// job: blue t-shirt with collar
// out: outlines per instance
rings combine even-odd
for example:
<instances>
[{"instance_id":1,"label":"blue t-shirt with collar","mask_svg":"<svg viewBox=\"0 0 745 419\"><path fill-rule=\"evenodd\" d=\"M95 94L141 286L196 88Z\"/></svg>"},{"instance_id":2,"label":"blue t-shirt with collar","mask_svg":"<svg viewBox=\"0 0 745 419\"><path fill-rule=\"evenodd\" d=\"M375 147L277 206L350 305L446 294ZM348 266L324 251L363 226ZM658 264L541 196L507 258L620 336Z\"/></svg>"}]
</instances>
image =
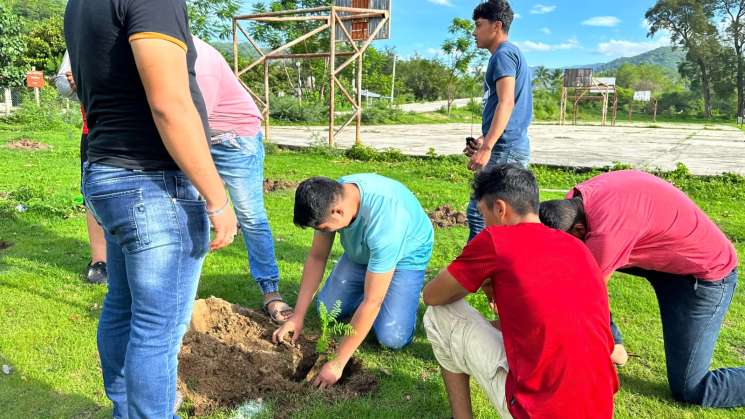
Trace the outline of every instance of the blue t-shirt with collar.
<instances>
[{"instance_id":1,"label":"blue t-shirt with collar","mask_svg":"<svg viewBox=\"0 0 745 419\"><path fill-rule=\"evenodd\" d=\"M490 58L485 76L483 106L482 134L486 136L491 126L499 100L496 90L496 82L503 77L515 77L515 104L512 114L503 134L494 146L494 151L516 151L529 152L530 148L527 131L532 119L532 87L530 73L524 56L517 46L509 42L503 42Z\"/></svg>"},{"instance_id":2,"label":"blue t-shirt with collar","mask_svg":"<svg viewBox=\"0 0 745 419\"><path fill-rule=\"evenodd\" d=\"M405 186L399 182L376 174L355 174L340 178L339 183L356 185L360 193L360 206L357 216L350 225L339 231L341 242L347 256L353 262L367 266L367 271L375 273L384 273L396 270L424 270L431 258L434 234L431 222L413 193Z\"/></svg>"}]
</instances>

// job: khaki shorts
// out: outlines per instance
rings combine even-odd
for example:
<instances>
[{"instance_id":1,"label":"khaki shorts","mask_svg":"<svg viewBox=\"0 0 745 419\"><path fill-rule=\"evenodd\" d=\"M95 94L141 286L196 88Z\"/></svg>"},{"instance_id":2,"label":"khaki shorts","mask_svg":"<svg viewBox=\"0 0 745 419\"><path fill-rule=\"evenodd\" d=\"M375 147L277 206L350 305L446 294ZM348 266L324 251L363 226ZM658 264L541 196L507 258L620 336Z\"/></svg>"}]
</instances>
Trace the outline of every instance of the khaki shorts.
<instances>
[{"instance_id":1,"label":"khaki shorts","mask_svg":"<svg viewBox=\"0 0 745 419\"><path fill-rule=\"evenodd\" d=\"M465 301L462 299L447 305L429 306L422 321L436 358L443 369L455 373L463 373L475 378L502 419L512 418L506 405L505 386L508 368L502 333L491 325L486 319Z\"/></svg>"}]
</instances>

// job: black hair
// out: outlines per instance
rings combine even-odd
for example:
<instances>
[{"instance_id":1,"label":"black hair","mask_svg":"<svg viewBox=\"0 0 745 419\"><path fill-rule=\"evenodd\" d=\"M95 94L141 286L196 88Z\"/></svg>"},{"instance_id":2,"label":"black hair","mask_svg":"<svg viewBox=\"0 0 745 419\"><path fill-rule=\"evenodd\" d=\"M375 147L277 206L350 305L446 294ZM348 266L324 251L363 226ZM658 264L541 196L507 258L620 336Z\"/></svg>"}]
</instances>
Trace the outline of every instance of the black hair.
<instances>
[{"instance_id":1,"label":"black hair","mask_svg":"<svg viewBox=\"0 0 745 419\"><path fill-rule=\"evenodd\" d=\"M481 3L474 9L473 16L474 22L480 18L488 20L492 22L500 21L504 32L509 33L510 26L513 21L514 15L513 11L508 1L504 0L489 0Z\"/></svg>"},{"instance_id":2,"label":"black hair","mask_svg":"<svg viewBox=\"0 0 745 419\"><path fill-rule=\"evenodd\" d=\"M585 214L582 199L579 195L569 199L544 201L540 205L539 217L542 223L549 227L567 232L572 229L574 225L579 223L586 224Z\"/></svg>"},{"instance_id":3,"label":"black hair","mask_svg":"<svg viewBox=\"0 0 745 419\"><path fill-rule=\"evenodd\" d=\"M487 206L491 209L498 198L507 202L518 215L524 216L532 213L537 215L539 207L538 187L534 175L528 170L516 164L500 164L483 170L477 174L473 183L473 198L478 201L484 199Z\"/></svg>"},{"instance_id":4,"label":"black hair","mask_svg":"<svg viewBox=\"0 0 745 419\"><path fill-rule=\"evenodd\" d=\"M329 215L332 205L343 195L343 188L340 183L332 179L325 177L312 177L304 181L298 186L295 194L294 215L294 224L303 228L307 227L316 228L325 221Z\"/></svg>"}]
</instances>

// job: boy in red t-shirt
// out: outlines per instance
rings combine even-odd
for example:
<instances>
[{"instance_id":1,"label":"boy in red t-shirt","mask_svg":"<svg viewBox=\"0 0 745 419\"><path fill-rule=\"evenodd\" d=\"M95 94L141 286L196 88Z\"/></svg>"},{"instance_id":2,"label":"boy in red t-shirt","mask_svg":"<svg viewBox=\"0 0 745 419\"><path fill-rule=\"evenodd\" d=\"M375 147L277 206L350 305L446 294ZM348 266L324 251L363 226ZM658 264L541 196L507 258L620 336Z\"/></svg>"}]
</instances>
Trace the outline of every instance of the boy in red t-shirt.
<instances>
[{"instance_id":1,"label":"boy in red t-shirt","mask_svg":"<svg viewBox=\"0 0 745 419\"><path fill-rule=\"evenodd\" d=\"M538 216L538 190L533 174L517 165L499 165L480 172L476 177L473 194L488 227L472 240L455 260L424 288L424 303L430 306L424 316L424 325L435 355L440 364L454 418L471 418L469 378L475 376L502 418L611 418L613 414L613 397L619 386L615 369L610 359L613 341L608 322L609 314L607 291L596 262L580 241L570 235L542 226ZM499 315L499 320L490 323L462 299L482 288Z\"/></svg>"}]
</instances>

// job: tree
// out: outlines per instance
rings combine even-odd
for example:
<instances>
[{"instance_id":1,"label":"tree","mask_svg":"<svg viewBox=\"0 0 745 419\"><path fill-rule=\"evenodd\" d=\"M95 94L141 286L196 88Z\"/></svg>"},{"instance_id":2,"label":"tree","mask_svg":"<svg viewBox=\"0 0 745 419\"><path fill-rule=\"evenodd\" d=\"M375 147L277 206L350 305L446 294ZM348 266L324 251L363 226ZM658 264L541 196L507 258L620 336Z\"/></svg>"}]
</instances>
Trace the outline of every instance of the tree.
<instances>
[{"instance_id":1,"label":"tree","mask_svg":"<svg viewBox=\"0 0 745 419\"><path fill-rule=\"evenodd\" d=\"M551 82L552 76L551 71L544 66L538 66L533 72L533 86L538 89L543 89L547 88L551 86Z\"/></svg>"},{"instance_id":2,"label":"tree","mask_svg":"<svg viewBox=\"0 0 745 419\"><path fill-rule=\"evenodd\" d=\"M236 0L187 0L187 7L191 31L196 36L205 40L216 38L224 39L230 36L232 32L232 19L240 8L240 1Z\"/></svg>"},{"instance_id":3,"label":"tree","mask_svg":"<svg viewBox=\"0 0 745 419\"><path fill-rule=\"evenodd\" d=\"M617 85L629 89L639 91L651 91L654 96L668 91L672 89L675 83L676 75L670 75L668 70L660 66L651 64L644 64L636 65L627 63L623 65L616 70Z\"/></svg>"},{"instance_id":4,"label":"tree","mask_svg":"<svg viewBox=\"0 0 745 419\"><path fill-rule=\"evenodd\" d=\"M23 39L21 19L9 8L0 3L0 86L5 87L13 87L22 85L24 76L26 69L23 64L23 59L25 52L25 45Z\"/></svg>"},{"instance_id":5,"label":"tree","mask_svg":"<svg viewBox=\"0 0 745 419\"><path fill-rule=\"evenodd\" d=\"M66 0L2 0L2 2L11 8L14 13L26 21L31 23L40 21L54 17L63 17L66 5Z\"/></svg>"},{"instance_id":6,"label":"tree","mask_svg":"<svg viewBox=\"0 0 745 419\"><path fill-rule=\"evenodd\" d=\"M648 36L652 37L661 30L668 30L671 35L671 41L674 45L685 48L689 59L698 66L698 74L700 78L702 95L704 100L704 115L710 118L712 110L711 100L710 69L713 62L709 53L718 44L717 31L711 20L714 11L713 4L708 0L659 0L656 4L645 13L645 17L650 24Z\"/></svg>"},{"instance_id":7,"label":"tree","mask_svg":"<svg viewBox=\"0 0 745 419\"><path fill-rule=\"evenodd\" d=\"M444 52L447 62L448 76L446 85L447 87L447 111L449 116L457 88L457 82L467 74L473 61L479 56L473 37L474 23L470 20L455 17L447 31L453 36L442 43L442 51Z\"/></svg>"},{"instance_id":8,"label":"tree","mask_svg":"<svg viewBox=\"0 0 745 419\"><path fill-rule=\"evenodd\" d=\"M61 16L57 16L46 19L31 26L24 37L27 51L23 60L28 68L33 66L50 74L55 73L61 62L66 46L63 30L63 20Z\"/></svg>"},{"instance_id":9,"label":"tree","mask_svg":"<svg viewBox=\"0 0 745 419\"><path fill-rule=\"evenodd\" d=\"M743 47L745 43L745 0L717 0L716 3L717 10L724 16L724 23L726 24L725 33L727 38L732 43L736 57L737 79L736 77L737 95L737 116L745 116L745 80L743 56Z\"/></svg>"}]
</instances>

